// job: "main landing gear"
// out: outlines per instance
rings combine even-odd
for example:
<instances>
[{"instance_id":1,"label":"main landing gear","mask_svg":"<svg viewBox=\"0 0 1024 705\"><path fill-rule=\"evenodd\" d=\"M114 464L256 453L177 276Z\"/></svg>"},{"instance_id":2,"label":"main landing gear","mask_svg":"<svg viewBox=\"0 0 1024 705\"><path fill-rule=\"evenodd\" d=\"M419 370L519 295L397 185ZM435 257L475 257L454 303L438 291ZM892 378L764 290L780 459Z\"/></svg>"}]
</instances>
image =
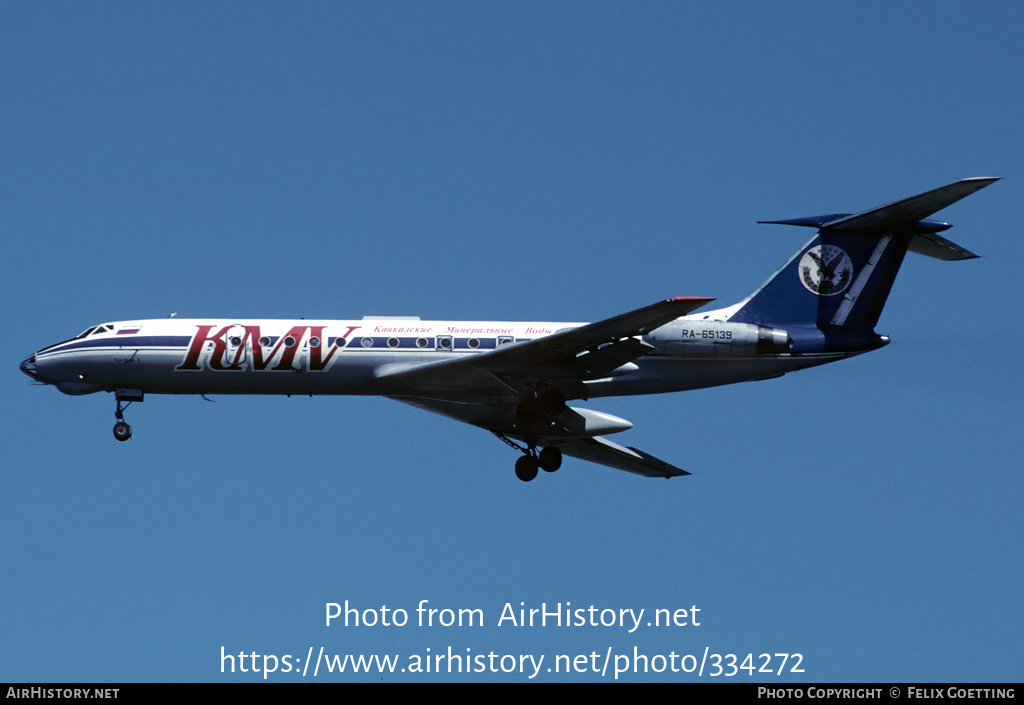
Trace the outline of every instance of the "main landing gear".
<instances>
[{"instance_id":1,"label":"main landing gear","mask_svg":"<svg viewBox=\"0 0 1024 705\"><path fill-rule=\"evenodd\" d=\"M548 446L538 450L534 442L525 447L515 442L501 434L495 433L495 435L507 444L523 453L523 456L516 461L515 468L516 477L525 482L529 482L536 478L540 469L550 473L558 470L562 462L562 453L560 449L554 446Z\"/></svg>"},{"instance_id":2,"label":"main landing gear","mask_svg":"<svg viewBox=\"0 0 1024 705\"><path fill-rule=\"evenodd\" d=\"M515 473L520 480L528 482L534 479L538 474L538 469L542 469L548 472L554 472L560 468L562 460L562 453L557 447L549 446L537 452L536 448L531 449L518 459L515 465Z\"/></svg>"}]
</instances>

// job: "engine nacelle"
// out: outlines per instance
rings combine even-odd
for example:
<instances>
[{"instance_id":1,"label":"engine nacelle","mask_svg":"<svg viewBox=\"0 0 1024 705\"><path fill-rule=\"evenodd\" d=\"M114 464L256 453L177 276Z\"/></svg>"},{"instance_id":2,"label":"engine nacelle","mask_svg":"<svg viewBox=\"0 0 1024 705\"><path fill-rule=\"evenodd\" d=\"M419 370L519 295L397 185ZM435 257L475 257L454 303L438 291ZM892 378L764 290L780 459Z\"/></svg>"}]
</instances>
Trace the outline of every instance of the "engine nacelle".
<instances>
[{"instance_id":1,"label":"engine nacelle","mask_svg":"<svg viewBox=\"0 0 1024 705\"><path fill-rule=\"evenodd\" d=\"M656 347L662 353L672 355L748 356L762 354L778 354L788 352L794 344L787 330L747 323L735 323L722 321L678 319L646 335L645 340Z\"/></svg>"}]
</instances>

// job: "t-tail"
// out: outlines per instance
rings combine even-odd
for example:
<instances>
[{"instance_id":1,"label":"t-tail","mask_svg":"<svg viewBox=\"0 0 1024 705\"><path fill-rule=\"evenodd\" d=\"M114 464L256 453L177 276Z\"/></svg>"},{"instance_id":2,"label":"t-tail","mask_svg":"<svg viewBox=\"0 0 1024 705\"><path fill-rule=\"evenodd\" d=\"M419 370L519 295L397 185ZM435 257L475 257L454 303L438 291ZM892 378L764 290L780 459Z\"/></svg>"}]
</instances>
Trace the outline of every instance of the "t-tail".
<instances>
[{"instance_id":1,"label":"t-tail","mask_svg":"<svg viewBox=\"0 0 1024 705\"><path fill-rule=\"evenodd\" d=\"M944 260L970 259L978 256L937 234L952 227L949 223L928 219L931 215L998 180L992 177L976 177L966 179L886 205L855 214L838 214L762 222L819 228L817 234L780 269L752 295L732 308L729 321L767 325L787 330L793 342L792 352L864 352L888 344L888 338L875 334L874 329L905 255L909 251Z\"/></svg>"}]
</instances>

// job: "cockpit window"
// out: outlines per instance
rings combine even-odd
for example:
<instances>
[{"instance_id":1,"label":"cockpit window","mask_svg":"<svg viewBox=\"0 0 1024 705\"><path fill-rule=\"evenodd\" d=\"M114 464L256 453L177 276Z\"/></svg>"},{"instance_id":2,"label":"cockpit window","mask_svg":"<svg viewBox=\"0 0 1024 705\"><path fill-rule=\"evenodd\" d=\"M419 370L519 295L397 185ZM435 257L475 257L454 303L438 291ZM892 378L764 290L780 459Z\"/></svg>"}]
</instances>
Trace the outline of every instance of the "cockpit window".
<instances>
[{"instance_id":1,"label":"cockpit window","mask_svg":"<svg viewBox=\"0 0 1024 705\"><path fill-rule=\"evenodd\" d=\"M73 339L74 340L85 338L91 335L105 332L109 332L113 330L113 324L104 324L91 327L84 331Z\"/></svg>"}]
</instances>

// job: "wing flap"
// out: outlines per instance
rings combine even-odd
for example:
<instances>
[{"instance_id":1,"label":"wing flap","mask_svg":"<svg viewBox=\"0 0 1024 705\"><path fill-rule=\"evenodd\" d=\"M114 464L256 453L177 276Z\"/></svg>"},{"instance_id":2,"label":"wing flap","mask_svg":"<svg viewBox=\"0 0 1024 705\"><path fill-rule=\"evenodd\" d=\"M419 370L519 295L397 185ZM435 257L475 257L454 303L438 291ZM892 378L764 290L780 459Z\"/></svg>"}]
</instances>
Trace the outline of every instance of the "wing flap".
<instances>
[{"instance_id":1,"label":"wing flap","mask_svg":"<svg viewBox=\"0 0 1024 705\"><path fill-rule=\"evenodd\" d=\"M592 377L602 377L637 358L642 356L655 349L654 346L635 338L626 338L593 351L589 351L576 357L572 366Z\"/></svg>"}]
</instances>

